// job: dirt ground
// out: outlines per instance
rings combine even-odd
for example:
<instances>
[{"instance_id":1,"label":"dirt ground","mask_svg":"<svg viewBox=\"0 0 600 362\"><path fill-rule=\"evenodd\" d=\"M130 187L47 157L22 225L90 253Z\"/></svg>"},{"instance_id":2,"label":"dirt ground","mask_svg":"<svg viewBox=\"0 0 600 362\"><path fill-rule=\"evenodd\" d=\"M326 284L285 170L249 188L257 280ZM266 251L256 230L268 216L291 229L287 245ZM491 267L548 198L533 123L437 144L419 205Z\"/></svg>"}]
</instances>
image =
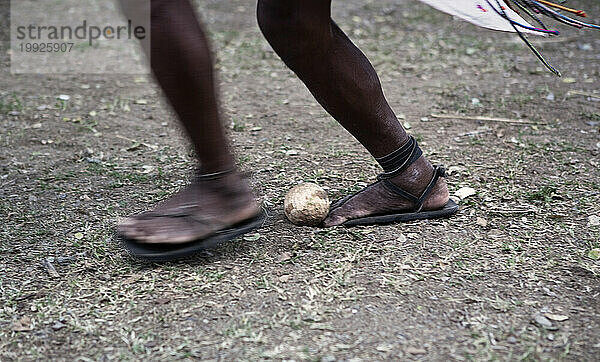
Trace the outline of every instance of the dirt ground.
<instances>
[{"instance_id":1,"label":"dirt ground","mask_svg":"<svg viewBox=\"0 0 600 362\"><path fill-rule=\"evenodd\" d=\"M476 193L462 200L459 213L450 219L375 227L321 229L292 226L283 215L283 196L290 187L305 180L320 183L334 200L371 182L380 170L361 146L316 104L304 87L273 53L259 33L254 18L254 1L203 0L197 3L210 30L216 51L226 125L241 166L251 177L258 196L271 211L266 225L260 230L187 262L153 265L132 260L112 237L118 219L147 208L185 184L194 160L173 116L150 77L81 75L11 75L6 66L0 72L0 360L122 360L151 359L345 361L388 360L600 360L600 156L600 32L566 29L560 38L536 40L541 50L564 73L563 79L546 72L516 36L484 31L409 0L334 1L334 18L375 64L392 107L434 163L444 163L451 172L448 180L451 193L468 186ZM600 22L600 3L593 1L571 1L594 15L588 20ZM526 124L458 119L463 115L525 120ZM6 42L2 45L2 63L8 65ZM436 118L431 114L460 115L452 119ZM56 101L59 94L70 95L68 102Z\"/></svg>"}]
</instances>

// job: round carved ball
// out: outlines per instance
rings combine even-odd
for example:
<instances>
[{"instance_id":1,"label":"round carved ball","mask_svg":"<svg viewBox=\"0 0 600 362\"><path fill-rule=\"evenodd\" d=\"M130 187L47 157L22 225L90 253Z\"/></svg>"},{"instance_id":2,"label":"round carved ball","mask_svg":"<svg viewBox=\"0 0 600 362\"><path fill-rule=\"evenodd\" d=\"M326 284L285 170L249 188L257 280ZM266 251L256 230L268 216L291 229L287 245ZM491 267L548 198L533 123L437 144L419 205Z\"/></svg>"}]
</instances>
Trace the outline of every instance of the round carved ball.
<instances>
[{"instance_id":1,"label":"round carved ball","mask_svg":"<svg viewBox=\"0 0 600 362\"><path fill-rule=\"evenodd\" d=\"M315 183L304 183L291 188L286 195L284 203L284 211L286 216L293 224L301 226L317 226L326 218L329 212L329 200L326 191Z\"/></svg>"}]
</instances>

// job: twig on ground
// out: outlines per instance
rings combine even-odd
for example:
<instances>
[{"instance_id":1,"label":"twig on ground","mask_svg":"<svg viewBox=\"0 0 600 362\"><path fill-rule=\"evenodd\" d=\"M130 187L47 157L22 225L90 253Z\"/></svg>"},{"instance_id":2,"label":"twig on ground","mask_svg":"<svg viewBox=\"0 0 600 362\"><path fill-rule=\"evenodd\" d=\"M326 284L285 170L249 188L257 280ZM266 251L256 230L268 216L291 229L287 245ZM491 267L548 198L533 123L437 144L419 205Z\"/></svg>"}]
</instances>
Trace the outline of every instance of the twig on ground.
<instances>
[{"instance_id":1,"label":"twig on ground","mask_svg":"<svg viewBox=\"0 0 600 362\"><path fill-rule=\"evenodd\" d=\"M116 137L127 141L141 145L154 150L158 148L158 146L149 144L142 142L137 141L133 139L128 138L117 134Z\"/></svg>"},{"instance_id":2,"label":"twig on ground","mask_svg":"<svg viewBox=\"0 0 600 362\"><path fill-rule=\"evenodd\" d=\"M432 114L430 115L432 118L445 119L470 120L479 121L484 121L504 123L515 124L524 124L541 125L545 125L548 123L530 121L524 120L517 120L511 119L490 117L480 116L470 116L452 115L448 115Z\"/></svg>"},{"instance_id":3,"label":"twig on ground","mask_svg":"<svg viewBox=\"0 0 600 362\"><path fill-rule=\"evenodd\" d=\"M44 259L42 263L43 265L46 269L48 273L51 277L56 278L60 277L59 273L56 270L53 265L48 259Z\"/></svg>"},{"instance_id":4,"label":"twig on ground","mask_svg":"<svg viewBox=\"0 0 600 362\"><path fill-rule=\"evenodd\" d=\"M587 92L572 90L570 91L568 91L566 96L568 97L574 95L578 95L600 99L600 94L596 94Z\"/></svg>"},{"instance_id":5,"label":"twig on ground","mask_svg":"<svg viewBox=\"0 0 600 362\"><path fill-rule=\"evenodd\" d=\"M524 207L522 208L514 208L510 209L506 208L496 208L490 209L489 208L488 213L495 214L500 214L509 215L518 214L535 213L539 211L537 208L531 207Z\"/></svg>"},{"instance_id":6,"label":"twig on ground","mask_svg":"<svg viewBox=\"0 0 600 362\"><path fill-rule=\"evenodd\" d=\"M10 185L15 183L17 181L13 179L11 180L9 180L1 184L0 183L0 188L3 188Z\"/></svg>"}]
</instances>

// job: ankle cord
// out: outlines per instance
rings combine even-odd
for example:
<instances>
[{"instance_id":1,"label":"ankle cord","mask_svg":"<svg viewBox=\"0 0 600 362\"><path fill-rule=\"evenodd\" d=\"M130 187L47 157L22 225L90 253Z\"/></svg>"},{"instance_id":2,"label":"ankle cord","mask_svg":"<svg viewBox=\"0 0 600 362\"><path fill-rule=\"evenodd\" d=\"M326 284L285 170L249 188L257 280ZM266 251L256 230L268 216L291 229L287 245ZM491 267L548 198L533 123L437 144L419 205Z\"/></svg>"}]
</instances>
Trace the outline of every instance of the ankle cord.
<instances>
[{"instance_id":1,"label":"ankle cord","mask_svg":"<svg viewBox=\"0 0 600 362\"><path fill-rule=\"evenodd\" d=\"M199 169L194 174L194 180L197 181L206 181L215 180L220 178L228 174L233 173L236 169L237 168L233 168L213 173L201 174Z\"/></svg>"},{"instance_id":2,"label":"ankle cord","mask_svg":"<svg viewBox=\"0 0 600 362\"><path fill-rule=\"evenodd\" d=\"M376 159L385 172L378 177L380 178L391 178L396 176L405 170L422 155L422 151L413 136L409 135L408 141L406 142L396 150L385 156Z\"/></svg>"}]
</instances>

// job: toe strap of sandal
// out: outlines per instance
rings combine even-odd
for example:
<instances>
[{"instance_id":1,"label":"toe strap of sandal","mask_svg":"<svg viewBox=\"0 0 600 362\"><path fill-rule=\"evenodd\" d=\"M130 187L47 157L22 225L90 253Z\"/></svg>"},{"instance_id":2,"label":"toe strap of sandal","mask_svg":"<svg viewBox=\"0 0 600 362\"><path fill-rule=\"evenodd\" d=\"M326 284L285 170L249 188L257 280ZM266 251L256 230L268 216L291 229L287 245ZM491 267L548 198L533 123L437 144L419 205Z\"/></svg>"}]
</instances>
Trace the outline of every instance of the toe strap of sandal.
<instances>
[{"instance_id":1,"label":"toe strap of sandal","mask_svg":"<svg viewBox=\"0 0 600 362\"><path fill-rule=\"evenodd\" d=\"M173 218L186 218L195 222L208 225L215 222L215 218L207 217L206 216L202 217L195 214L194 211L198 208L198 204L191 204L189 205L185 205L169 209L158 211L153 211L144 213L137 216L143 219Z\"/></svg>"},{"instance_id":2,"label":"toe strap of sandal","mask_svg":"<svg viewBox=\"0 0 600 362\"><path fill-rule=\"evenodd\" d=\"M184 205L172 208L162 210L158 211L151 211L140 214L139 217L144 218L152 219L153 218L161 218L166 217L173 218L182 217L186 217L190 216L193 211L199 206L195 204L190 204L188 205Z\"/></svg>"},{"instance_id":3,"label":"toe strap of sandal","mask_svg":"<svg viewBox=\"0 0 600 362\"><path fill-rule=\"evenodd\" d=\"M392 183L389 178L385 177L379 177L379 181L383 183L383 185L391 191L404 198L414 203L413 212L419 212L422 210L423 204L426 199L429 195L435 186L437 182L440 177L445 177L445 168L441 165L436 165L434 168L434 172L432 177L429 183L420 196L416 196Z\"/></svg>"}]
</instances>

